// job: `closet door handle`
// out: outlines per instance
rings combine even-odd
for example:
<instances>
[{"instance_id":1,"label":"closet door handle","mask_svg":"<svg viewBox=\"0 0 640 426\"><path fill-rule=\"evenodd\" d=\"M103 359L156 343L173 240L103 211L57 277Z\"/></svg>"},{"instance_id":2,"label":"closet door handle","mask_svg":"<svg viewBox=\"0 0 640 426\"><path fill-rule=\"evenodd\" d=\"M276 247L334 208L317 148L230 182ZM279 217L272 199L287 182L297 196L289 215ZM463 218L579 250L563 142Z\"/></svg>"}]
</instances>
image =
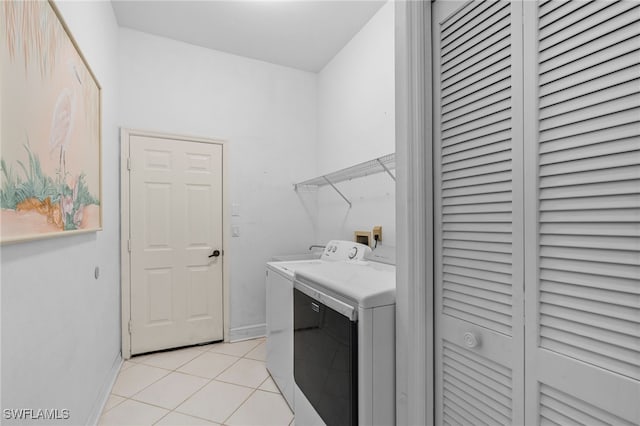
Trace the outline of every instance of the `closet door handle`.
<instances>
[{"instance_id":1,"label":"closet door handle","mask_svg":"<svg viewBox=\"0 0 640 426\"><path fill-rule=\"evenodd\" d=\"M220 250L216 250L218 249L214 250L213 250L212 254L208 256L209 258L213 257L217 257L220 256L221 253Z\"/></svg>"},{"instance_id":2,"label":"closet door handle","mask_svg":"<svg viewBox=\"0 0 640 426\"><path fill-rule=\"evenodd\" d=\"M479 346L481 342L480 337L478 336L474 333L470 332L466 332L465 334L464 332L463 338L465 345L470 348L475 348Z\"/></svg>"}]
</instances>

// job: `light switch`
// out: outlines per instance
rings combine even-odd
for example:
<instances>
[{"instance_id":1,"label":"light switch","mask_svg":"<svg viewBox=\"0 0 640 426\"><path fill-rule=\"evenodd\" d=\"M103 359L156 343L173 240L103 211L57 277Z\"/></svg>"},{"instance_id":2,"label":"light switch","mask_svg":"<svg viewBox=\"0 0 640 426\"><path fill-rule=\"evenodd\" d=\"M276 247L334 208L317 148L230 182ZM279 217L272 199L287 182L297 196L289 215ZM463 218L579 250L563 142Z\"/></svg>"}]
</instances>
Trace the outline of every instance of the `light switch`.
<instances>
[{"instance_id":1,"label":"light switch","mask_svg":"<svg viewBox=\"0 0 640 426\"><path fill-rule=\"evenodd\" d=\"M239 237L240 235L240 226L238 225L233 225L232 228L232 237Z\"/></svg>"},{"instance_id":2,"label":"light switch","mask_svg":"<svg viewBox=\"0 0 640 426\"><path fill-rule=\"evenodd\" d=\"M240 216L240 208L239 204L235 203L232 203L232 205L231 212L232 216Z\"/></svg>"}]
</instances>

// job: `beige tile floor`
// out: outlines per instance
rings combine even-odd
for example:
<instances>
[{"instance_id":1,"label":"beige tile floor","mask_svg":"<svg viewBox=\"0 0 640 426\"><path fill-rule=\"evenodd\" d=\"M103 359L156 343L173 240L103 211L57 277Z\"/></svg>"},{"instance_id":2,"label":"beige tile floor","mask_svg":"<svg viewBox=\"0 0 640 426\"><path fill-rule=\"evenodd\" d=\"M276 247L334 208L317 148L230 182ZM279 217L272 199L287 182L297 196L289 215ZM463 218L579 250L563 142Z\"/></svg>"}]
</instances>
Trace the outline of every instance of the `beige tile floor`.
<instances>
[{"instance_id":1,"label":"beige tile floor","mask_svg":"<svg viewBox=\"0 0 640 426\"><path fill-rule=\"evenodd\" d=\"M285 426L293 424L293 414L270 377L265 365L266 347L264 338L234 343L219 343L134 357L123 363L98 425L137 426L151 425L168 426L211 425L246 426Z\"/></svg>"}]
</instances>

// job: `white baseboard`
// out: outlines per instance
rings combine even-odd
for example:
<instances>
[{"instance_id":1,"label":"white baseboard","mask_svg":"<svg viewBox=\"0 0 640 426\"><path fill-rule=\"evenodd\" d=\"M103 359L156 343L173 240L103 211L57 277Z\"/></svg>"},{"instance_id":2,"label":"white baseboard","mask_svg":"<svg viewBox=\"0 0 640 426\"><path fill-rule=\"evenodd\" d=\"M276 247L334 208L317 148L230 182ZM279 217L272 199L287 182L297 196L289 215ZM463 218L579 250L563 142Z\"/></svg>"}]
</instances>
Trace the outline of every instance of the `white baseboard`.
<instances>
[{"instance_id":1,"label":"white baseboard","mask_svg":"<svg viewBox=\"0 0 640 426\"><path fill-rule=\"evenodd\" d=\"M123 360L119 351L115 358L111 368L106 377L91 411L87 423L89 425L96 425L98 422L103 411L105 405L110 395L111 390L116 380L123 361Z\"/></svg>"},{"instance_id":2,"label":"white baseboard","mask_svg":"<svg viewBox=\"0 0 640 426\"><path fill-rule=\"evenodd\" d=\"M255 324L257 325L246 326L234 328L230 329L229 334L229 341L234 342L256 338L266 336L266 324Z\"/></svg>"}]
</instances>

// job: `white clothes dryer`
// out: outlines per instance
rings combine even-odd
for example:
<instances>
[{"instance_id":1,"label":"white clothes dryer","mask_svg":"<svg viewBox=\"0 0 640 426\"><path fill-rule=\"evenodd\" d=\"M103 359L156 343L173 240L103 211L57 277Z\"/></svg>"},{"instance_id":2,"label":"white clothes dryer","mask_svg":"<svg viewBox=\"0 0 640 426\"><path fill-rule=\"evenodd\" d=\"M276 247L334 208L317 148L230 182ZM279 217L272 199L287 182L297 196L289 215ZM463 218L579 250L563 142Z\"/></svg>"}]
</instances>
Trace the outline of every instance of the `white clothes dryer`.
<instances>
[{"instance_id":1,"label":"white clothes dryer","mask_svg":"<svg viewBox=\"0 0 640 426\"><path fill-rule=\"evenodd\" d=\"M321 268L312 266L296 271L294 281L294 348L295 408L296 424L308 426L339 425L395 425L395 266L372 261L338 262Z\"/></svg>"},{"instance_id":2,"label":"white clothes dryer","mask_svg":"<svg viewBox=\"0 0 640 426\"><path fill-rule=\"evenodd\" d=\"M321 269L323 265L341 262L362 260L365 254L372 251L368 246L349 241L333 240L327 243L320 258L303 260L271 262L267 263L266 278L267 361L267 368L291 409L294 410L293 350L293 281L295 271L301 270L311 266Z\"/></svg>"}]
</instances>

